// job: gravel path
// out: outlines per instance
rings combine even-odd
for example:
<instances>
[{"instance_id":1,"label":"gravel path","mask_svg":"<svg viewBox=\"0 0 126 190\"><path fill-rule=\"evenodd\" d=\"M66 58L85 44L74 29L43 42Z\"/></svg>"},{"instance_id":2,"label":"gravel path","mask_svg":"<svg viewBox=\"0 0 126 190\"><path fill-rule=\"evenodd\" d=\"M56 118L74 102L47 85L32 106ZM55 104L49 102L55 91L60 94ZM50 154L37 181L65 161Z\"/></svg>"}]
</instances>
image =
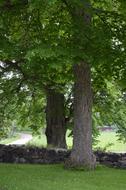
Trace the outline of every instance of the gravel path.
<instances>
[{"instance_id":1,"label":"gravel path","mask_svg":"<svg viewBox=\"0 0 126 190\"><path fill-rule=\"evenodd\" d=\"M30 134L21 133L20 135L20 139L17 140L7 144L8 145L23 145L30 141L32 139L32 135Z\"/></svg>"}]
</instances>

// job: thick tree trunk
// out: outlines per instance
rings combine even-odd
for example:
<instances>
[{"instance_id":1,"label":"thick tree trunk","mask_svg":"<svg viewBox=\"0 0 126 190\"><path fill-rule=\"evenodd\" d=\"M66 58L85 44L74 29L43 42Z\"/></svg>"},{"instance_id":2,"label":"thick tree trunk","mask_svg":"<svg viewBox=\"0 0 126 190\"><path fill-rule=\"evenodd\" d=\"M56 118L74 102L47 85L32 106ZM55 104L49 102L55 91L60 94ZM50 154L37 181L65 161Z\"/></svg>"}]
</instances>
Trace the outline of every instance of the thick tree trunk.
<instances>
[{"instance_id":1,"label":"thick tree trunk","mask_svg":"<svg viewBox=\"0 0 126 190\"><path fill-rule=\"evenodd\" d=\"M64 95L58 92L57 92L53 89L48 89L47 92L47 99L46 116L46 123L47 125L46 130L47 144L49 146L60 148L66 148L66 141L65 137L66 133L65 122L64 103Z\"/></svg>"},{"instance_id":2,"label":"thick tree trunk","mask_svg":"<svg viewBox=\"0 0 126 190\"><path fill-rule=\"evenodd\" d=\"M95 156L93 155L92 148L92 120L91 116L92 104L91 82L90 70L90 66L86 63L82 62L80 64L76 64L74 68L75 81L74 92L74 128L73 133L74 137L73 144L73 148L71 153L70 158L66 163L66 166L71 167L89 169L93 169L95 166Z\"/></svg>"}]
</instances>

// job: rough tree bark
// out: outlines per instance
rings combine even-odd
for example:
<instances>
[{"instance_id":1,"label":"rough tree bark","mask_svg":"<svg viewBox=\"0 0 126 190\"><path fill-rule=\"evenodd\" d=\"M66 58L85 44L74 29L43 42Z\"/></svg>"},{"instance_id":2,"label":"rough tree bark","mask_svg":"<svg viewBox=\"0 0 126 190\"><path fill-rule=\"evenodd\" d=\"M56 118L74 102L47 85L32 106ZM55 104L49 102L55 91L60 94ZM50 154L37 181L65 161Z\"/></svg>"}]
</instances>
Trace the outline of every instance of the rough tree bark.
<instances>
[{"instance_id":1,"label":"rough tree bark","mask_svg":"<svg viewBox=\"0 0 126 190\"><path fill-rule=\"evenodd\" d=\"M83 62L79 63L81 64L76 64L74 67L75 82L74 89L74 128L73 133L74 137L73 142L73 147L69 160L67 160L66 165L66 166L71 167L87 169L93 169L95 166L95 156L93 155L92 148L92 120L91 116L92 108L92 102L91 83L90 67L87 63Z\"/></svg>"},{"instance_id":2,"label":"rough tree bark","mask_svg":"<svg viewBox=\"0 0 126 190\"><path fill-rule=\"evenodd\" d=\"M66 133L65 122L64 103L64 95L58 92L57 92L53 89L48 89L46 94L47 98L46 117L46 123L47 125L45 135L46 133L47 141L47 145L50 146L60 148L66 148L66 141L65 137Z\"/></svg>"}]
</instances>

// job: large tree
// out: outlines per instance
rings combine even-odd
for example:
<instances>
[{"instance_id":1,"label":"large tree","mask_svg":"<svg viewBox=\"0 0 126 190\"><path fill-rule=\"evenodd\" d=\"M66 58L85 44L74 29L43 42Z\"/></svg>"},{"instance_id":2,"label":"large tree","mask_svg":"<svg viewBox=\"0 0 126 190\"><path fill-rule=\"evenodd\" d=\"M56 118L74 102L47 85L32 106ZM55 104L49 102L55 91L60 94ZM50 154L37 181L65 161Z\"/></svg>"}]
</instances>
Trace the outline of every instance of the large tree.
<instances>
[{"instance_id":1,"label":"large tree","mask_svg":"<svg viewBox=\"0 0 126 190\"><path fill-rule=\"evenodd\" d=\"M6 30L7 34L3 36L4 30L1 32L4 39L4 43L8 42L12 44L13 50L11 53L11 59L14 59L14 48L15 48L17 58L21 56L25 59L25 64L22 65L23 70L35 79L40 75L39 82L42 78L42 84L47 84L47 79L44 74L44 80L42 76L43 72L47 68L50 79L52 82L52 75L49 74L55 69L60 75L53 75L59 80L54 82L64 81L64 76L68 76L67 80L68 82L72 80L75 83L74 88L74 143L72 152L69 161L69 166L79 167L91 169L95 167L95 160L92 151L92 134L91 130L92 126L91 117L92 100L91 85L91 70L98 72L108 80L115 80L119 77L123 78L125 71L124 67L125 49L125 36L124 31L126 23L125 20L125 12L122 8L122 1L117 1L119 4L105 0L103 2L95 1L83 1L74 0L70 2L66 0L44 1L37 0L37 1L25 2L24 6L18 1L10 1L2 4L3 11L8 10L9 6L11 9L11 14L15 16L14 26L8 30L8 24ZM2 49L2 59L9 57L8 51ZM14 11L16 6L19 6L21 10L20 16L18 16L19 12ZM71 71L72 66L74 71L73 73L74 77L73 79L68 71ZM4 20L9 21L8 13ZM64 69L64 75L61 74Z\"/></svg>"}]
</instances>

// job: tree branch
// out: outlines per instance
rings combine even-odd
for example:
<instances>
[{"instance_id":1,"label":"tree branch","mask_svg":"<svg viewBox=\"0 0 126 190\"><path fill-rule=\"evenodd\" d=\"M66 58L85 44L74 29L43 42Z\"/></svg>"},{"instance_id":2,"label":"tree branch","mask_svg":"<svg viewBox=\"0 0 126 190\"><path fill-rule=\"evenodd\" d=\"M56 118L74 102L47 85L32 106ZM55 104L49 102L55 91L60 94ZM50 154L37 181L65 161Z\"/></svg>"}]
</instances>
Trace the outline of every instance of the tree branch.
<instances>
[{"instance_id":1,"label":"tree branch","mask_svg":"<svg viewBox=\"0 0 126 190\"><path fill-rule=\"evenodd\" d=\"M14 3L10 0L5 0L3 4L0 6L0 10L3 11L8 11L9 10L10 11L14 9L17 9L17 6L24 7L27 5L28 5L28 0L21 0L15 3Z\"/></svg>"}]
</instances>

